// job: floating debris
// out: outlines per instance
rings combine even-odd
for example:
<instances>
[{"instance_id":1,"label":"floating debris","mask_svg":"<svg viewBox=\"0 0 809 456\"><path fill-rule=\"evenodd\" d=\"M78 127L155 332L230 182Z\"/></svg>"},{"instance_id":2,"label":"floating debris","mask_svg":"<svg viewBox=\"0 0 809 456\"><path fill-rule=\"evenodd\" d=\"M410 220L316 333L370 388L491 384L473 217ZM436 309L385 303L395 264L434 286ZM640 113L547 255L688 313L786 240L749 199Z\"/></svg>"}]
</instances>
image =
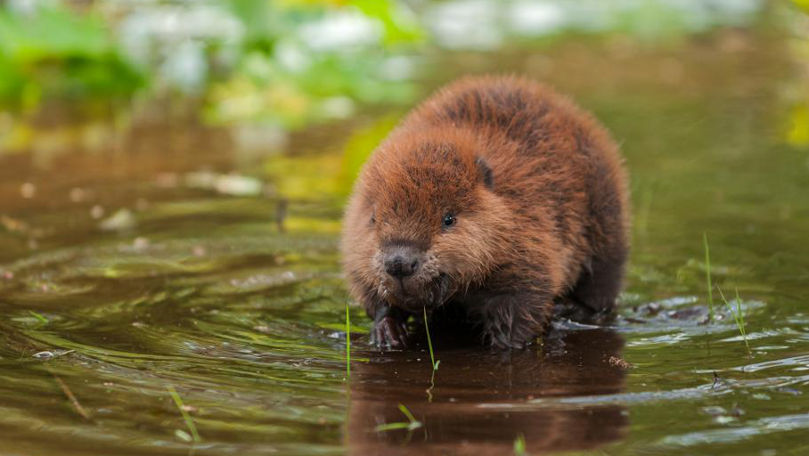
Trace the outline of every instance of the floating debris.
<instances>
[{"instance_id":1,"label":"floating debris","mask_svg":"<svg viewBox=\"0 0 809 456\"><path fill-rule=\"evenodd\" d=\"M90 214L93 219L99 219L104 216L105 211L103 207L99 205L95 205L90 209Z\"/></svg>"},{"instance_id":2,"label":"floating debris","mask_svg":"<svg viewBox=\"0 0 809 456\"><path fill-rule=\"evenodd\" d=\"M37 189L35 185L29 182L24 182L20 188L20 192L23 198L28 199L33 198L36 194Z\"/></svg>"},{"instance_id":3,"label":"floating debris","mask_svg":"<svg viewBox=\"0 0 809 456\"><path fill-rule=\"evenodd\" d=\"M622 358L613 355L609 357L608 362L611 366L616 367L623 369L629 369L634 367L633 365Z\"/></svg>"},{"instance_id":4,"label":"floating debris","mask_svg":"<svg viewBox=\"0 0 809 456\"><path fill-rule=\"evenodd\" d=\"M32 355L32 357L37 359L44 360L48 360L66 355L75 351L76 350L64 350L57 349L53 350L49 350L38 352Z\"/></svg>"},{"instance_id":5,"label":"floating debris","mask_svg":"<svg viewBox=\"0 0 809 456\"><path fill-rule=\"evenodd\" d=\"M262 194L263 185L261 181L257 179L245 176L228 174L220 176L216 179L215 190L219 193L236 196L256 196Z\"/></svg>"},{"instance_id":6,"label":"floating debris","mask_svg":"<svg viewBox=\"0 0 809 456\"><path fill-rule=\"evenodd\" d=\"M134 216L130 210L124 208L120 209L108 218L99 223L99 227L105 231L122 231L130 229L134 227L136 223Z\"/></svg>"},{"instance_id":7,"label":"floating debris","mask_svg":"<svg viewBox=\"0 0 809 456\"><path fill-rule=\"evenodd\" d=\"M235 174L220 174L207 171L200 171L186 174L184 181L186 186L200 189L213 190L219 193L234 196L257 196L262 194L264 186L262 181L252 177Z\"/></svg>"},{"instance_id":8,"label":"floating debris","mask_svg":"<svg viewBox=\"0 0 809 456\"><path fill-rule=\"evenodd\" d=\"M29 225L25 222L21 220L5 215L0 215L0 227L1 227L10 232L19 233L25 233L29 231Z\"/></svg>"},{"instance_id":9,"label":"floating debris","mask_svg":"<svg viewBox=\"0 0 809 456\"><path fill-rule=\"evenodd\" d=\"M54 377L62 390L68 398L73 406L76 410L84 419L89 420L91 419L91 415L84 409L78 400L66 384L58 376L54 375Z\"/></svg>"},{"instance_id":10,"label":"floating debris","mask_svg":"<svg viewBox=\"0 0 809 456\"><path fill-rule=\"evenodd\" d=\"M157 186L163 188L176 188L179 184L179 178L177 174L173 173L161 173L157 175L155 181Z\"/></svg>"},{"instance_id":11,"label":"floating debris","mask_svg":"<svg viewBox=\"0 0 809 456\"><path fill-rule=\"evenodd\" d=\"M145 211L149 209L151 205L149 201L147 199L143 198L138 198L135 204L135 208L139 211Z\"/></svg>"},{"instance_id":12,"label":"floating debris","mask_svg":"<svg viewBox=\"0 0 809 456\"><path fill-rule=\"evenodd\" d=\"M86 200L88 196L88 192L82 188L76 187L70 190L69 194L69 198L71 202L78 203L82 202Z\"/></svg>"},{"instance_id":13,"label":"floating debris","mask_svg":"<svg viewBox=\"0 0 809 456\"><path fill-rule=\"evenodd\" d=\"M141 251L145 250L150 246L150 242L148 238L142 237L138 237L136 238L135 238L132 245L133 249L137 251Z\"/></svg>"},{"instance_id":14,"label":"floating debris","mask_svg":"<svg viewBox=\"0 0 809 456\"><path fill-rule=\"evenodd\" d=\"M175 432L175 436L177 437L185 442L191 442L193 437L186 432L182 430L176 428Z\"/></svg>"},{"instance_id":15,"label":"floating debris","mask_svg":"<svg viewBox=\"0 0 809 456\"><path fill-rule=\"evenodd\" d=\"M277 227L278 231L282 233L286 232L284 222L287 216L288 204L288 200L285 198L281 198L278 202L276 207L275 220Z\"/></svg>"}]
</instances>

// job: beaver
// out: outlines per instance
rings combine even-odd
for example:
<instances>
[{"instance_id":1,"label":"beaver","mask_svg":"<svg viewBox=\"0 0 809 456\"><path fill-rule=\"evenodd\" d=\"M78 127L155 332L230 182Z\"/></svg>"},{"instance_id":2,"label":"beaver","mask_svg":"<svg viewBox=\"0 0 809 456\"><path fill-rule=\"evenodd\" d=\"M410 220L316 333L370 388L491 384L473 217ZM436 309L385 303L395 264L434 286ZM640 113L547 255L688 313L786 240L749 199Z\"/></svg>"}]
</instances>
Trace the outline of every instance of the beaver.
<instances>
[{"instance_id":1,"label":"beaver","mask_svg":"<svg viewBox=\"0 0 809 456\"><path fill-rule=\"evenodd\" d=\"M594 117L545 85L515 76L467 77L445 86L413 110L383 141L364 164L346 208L341 243L342 263L351 296L360 302L374 322L370 340L381 347L397 349L407 347L407 317L450 307L463 309L465 319L477 327L484 343L501 348L522 348L542 335L552 316L555 302L562 300L596 315L612 311L621 286L628 249L629 210L627 176L617 145Z\"/></svg>"}]
</instances>

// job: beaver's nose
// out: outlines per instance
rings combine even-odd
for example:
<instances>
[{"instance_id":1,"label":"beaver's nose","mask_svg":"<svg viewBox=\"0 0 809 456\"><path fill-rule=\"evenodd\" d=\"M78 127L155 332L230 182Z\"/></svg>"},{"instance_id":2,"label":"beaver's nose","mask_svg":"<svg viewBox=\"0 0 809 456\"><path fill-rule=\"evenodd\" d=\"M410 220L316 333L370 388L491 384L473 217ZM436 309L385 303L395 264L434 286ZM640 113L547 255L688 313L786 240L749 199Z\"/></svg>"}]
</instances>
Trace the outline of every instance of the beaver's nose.
<instances>
[{"instance_id":1,"label":"beaver's nose","mask_svg":"<svg viewBox=\"0 0 809 456\"><path fill-rule=\"evenodd\" d=\"M387 273L393 277L400 279L412 275L417 271L420 264L419 258L421 254L415 249L408 246L396 246L389 249L386 253L384 259L384 266Z\"/></svg>"}]
</instances>

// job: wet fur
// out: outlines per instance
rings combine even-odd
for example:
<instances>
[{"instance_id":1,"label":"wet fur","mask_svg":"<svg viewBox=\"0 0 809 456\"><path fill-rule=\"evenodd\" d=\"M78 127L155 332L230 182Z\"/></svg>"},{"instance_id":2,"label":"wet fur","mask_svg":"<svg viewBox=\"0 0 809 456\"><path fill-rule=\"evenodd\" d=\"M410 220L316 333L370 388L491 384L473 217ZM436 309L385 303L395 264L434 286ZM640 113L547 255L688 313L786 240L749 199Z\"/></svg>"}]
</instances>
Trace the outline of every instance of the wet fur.
<instances>
[{"instance_id":1,"label":"wet fur","mask_svg":"<svg viewBox=\"0 0 809 456\"><path fill-rule=\"evenodd\" d=\"M487 343L501 347L521 347L541 335L550 318L554 300L566 299L592 313L611 311L619 292L627 253L629 209L626 176L617 146L593 117L547 87L530 80L512 77L466 78L443 88L415 109L379 147L364 166L346 211L341 247L350 292L376 321L373 336L378 343L399 346L406 342L404 323L408 315L446 305L460 306L479 327ZM396 283L380 267L380 251L392 243L407 243L424 251L422 266L414 277ZM457 224L445 230L439 221L445 212L457 213Z\"/></svg>"}]
</instances>

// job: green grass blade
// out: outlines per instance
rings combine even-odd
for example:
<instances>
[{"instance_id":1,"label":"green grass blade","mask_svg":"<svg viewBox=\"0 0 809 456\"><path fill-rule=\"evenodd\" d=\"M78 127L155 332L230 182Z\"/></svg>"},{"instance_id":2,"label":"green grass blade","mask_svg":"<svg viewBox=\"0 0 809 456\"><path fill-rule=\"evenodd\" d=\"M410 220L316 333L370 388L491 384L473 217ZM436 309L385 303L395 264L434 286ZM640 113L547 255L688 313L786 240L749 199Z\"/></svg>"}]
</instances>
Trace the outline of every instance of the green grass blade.
<instances>
[{"instance_id":1,"label":"green grass blade","mask_svg":"<svg viewBox=\"0 0 809 456\"><path fill-rule=\"evenodd\" d=\"M749 355L752 355L748 341L746 333L746 324L744 318L744 314L743 309L741 305L742 301L741 300L738 292L738 288L735 288L736 301L737 305L737 311L739 318L739 323L737 323L738 326L742 335Z\"/></svg>"},{"instance_id":2,"label":"green grass blade","mask_svg":"<svg viewBox=\"0 0 809 456\"><path fill-rule=\"evenodd\" d=\"M716 286L721 298L731 314L742 338L749 356L752 356L746 332L743 309L741 305L741 300L738 293L738 289L736 289L736 307L734 308L732 304L726 299L720 287Z\"/></svg>"},{"instance_id":3,"label":"green grass blade","mask_svg":"<svg viewBox=\"0 0 809 456\"><path fill-rule=\"evenodd\" d=\"M380 432L384 432L394 430L403 429L407 429L410 427L410 423L402 422L397 422L393 423L382 424L375 427L375 431Z\"/></svg>"},{"instance_id":4,"label":"green grass blade","mask_svg":"<svg viewBox=\"0 0 809 456\"><path fill-rule=\"evenodd\" d=\"M405 429L411 431L420 428L423 424L414 417L414 416L405 405L400 403L398 406L399 410L408 418L408 422L398 422L382 424L375 427L376 432L383 432L392 430Z\"/></svg>"},{"instance_id":5,"label":"green grass blade","mask_svg":"<svg viewBox=\"0 0 809 456\"><path fill-rule=\"evenodd\" d=\"M712 322L714 319L714 305L713 301L711 273L710 257L708 240L706 232L703 232L703 239L705 255L706 278L708 295L709 313L709 322Z\"/></svg>"},{"instance_id":6,"label":"green grass blade","mask_svg":"<svg viewBox=\"0 0 809 456\"><path fill-rule=\"evenodd\" d=\"M173 386L166 386L175 404L179 410L192 436L194 442L200 442L201 440L192 417L188 413L179 395L176 391Z\"/></svg>"},{"instance_id":7,"label":"green grass blade","mask_svg":"<svg viewBox=\"0 0 809 456\"><path fill-rule=\"evenodd\" d=\"M434 354L429 328L427 315L426 310L426 306L423 309L423 314L426 334L427 336L428 346L431 360L431 364L434 371L438 369L438 364L435 359Z\"/></svg>"},{"instance_id":8,"label":"green grass blade","mask_svg":"<svg viewBox=\"0 0 809 456\"><path fill-rule=\"evenodd\" d=\"M408 418L409 422L417 422L417 421L414 416L405 405L400 403L398 406L399 410Z\"/></svg>"},{"instance_id":9,"label":"green grass blade","mask_svg":"<svg viewBox=\"0 0 809 456\"><path fill-rule=\"evenodd\" d=\"M515 439L513 447L515 456L523 456L527 454L526 448L526 444L524 435L521 432Z\"/></svg>"},{"instance_id":10,"label":"green grass blade","mask_svg":"<svg viewBox=\"0 0 809 456\"><path fill-rule=\"evenodd\" d=\"M29 310L29 313L41 323L48 323L49 321L48 319L39 313L35 312L36 311Z\"/></svg>"},{"instance_id":11,"label":"green grass blade","mask_svg":"<svg viewBox=\"0 0 809 456\"><path fill-rule=\"evenodd\" d=\"M348 301L346 301L346 305L345 310L346 313L345 318L346 342L346 379L348 380L350 376L350 348L351 343L350 336L350 314Z\"/></svg>"}]
</instances>

